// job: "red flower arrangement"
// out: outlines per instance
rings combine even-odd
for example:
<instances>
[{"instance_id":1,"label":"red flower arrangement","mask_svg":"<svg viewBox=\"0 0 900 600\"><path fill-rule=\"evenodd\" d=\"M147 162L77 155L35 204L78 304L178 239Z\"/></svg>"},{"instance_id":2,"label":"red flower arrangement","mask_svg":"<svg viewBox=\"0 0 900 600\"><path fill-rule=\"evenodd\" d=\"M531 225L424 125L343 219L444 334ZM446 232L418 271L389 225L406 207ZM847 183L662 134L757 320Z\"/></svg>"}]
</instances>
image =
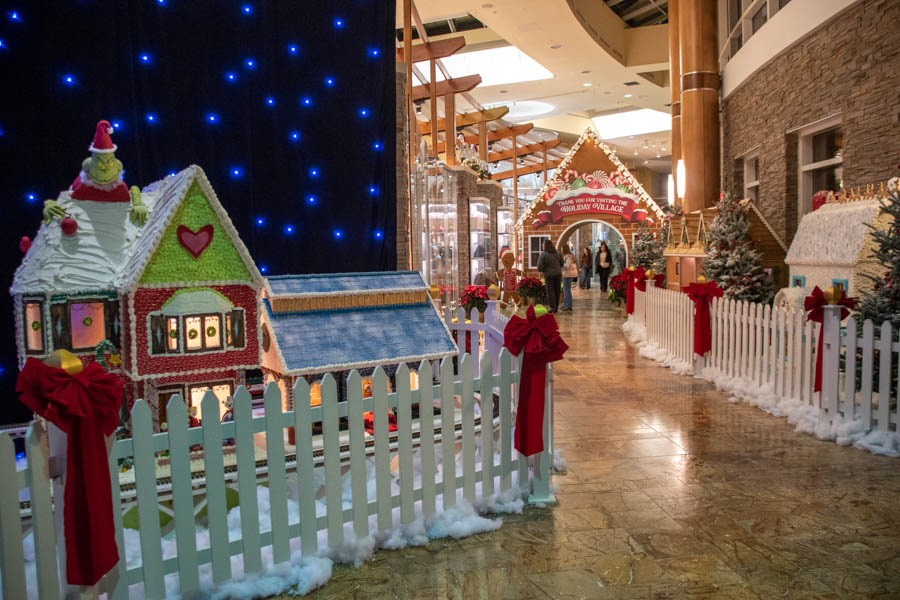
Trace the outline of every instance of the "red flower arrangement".
<instances>
[{"instance_id":1,"label":"red flower arrangement","mask_svg":"<svg viewBox=\"0 0 900 600\"><path fill-rule=\"evenodd\" d=\"M609 301L613 304L619 305L626 300L626 293L629 276L629 272L625 271L611 278L609 282Z\"/></svg>"},{"instance_id":2,"label":"red flower arrangement","mask_svg":"<svg viewBox=\"0 0 900 600\"><path fill-rule=\"evenodd\" d=\"M473 308L482 313L486 310L488 297L487 286L467 285L460 299L460 304L469 314Z\"/></svg>"},{"instance_id":3,"label":"red flower arrangement","mask_svg":"<svg viewBox=\"0 0 900 600\"><path fill-rule=\"evenodd\" d=\"M532 298L537 302L543 300L545 293L545 287L539 279L532 277L521 278L518 284L517 291L518 295L523 298Z\"/></svg>"},{"instance_id":4,"label":"red flower arrangement","mask_svg":"<svg viewBox=\"0 0 900 600\"><path fill-rule=\"evenodd\" d=\"M828 202L828 197L831 192L827 190L820 190L813 195L812 202L812 210L815 211L816 210Z\"/></svg>"}]
</instances>

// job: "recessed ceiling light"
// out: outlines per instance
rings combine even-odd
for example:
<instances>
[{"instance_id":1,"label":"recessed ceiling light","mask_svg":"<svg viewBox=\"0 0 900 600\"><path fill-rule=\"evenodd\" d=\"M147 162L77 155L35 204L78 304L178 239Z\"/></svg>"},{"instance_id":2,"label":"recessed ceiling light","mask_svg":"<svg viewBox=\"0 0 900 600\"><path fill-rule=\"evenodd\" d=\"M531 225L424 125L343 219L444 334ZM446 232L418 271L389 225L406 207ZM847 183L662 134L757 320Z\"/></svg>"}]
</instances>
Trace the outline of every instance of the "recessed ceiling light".
<instances>
[{"instance_id":1,"label":"recessed ceiling light","mask_svg":"<svg viewBox=\"0 0 900 600\"><path fill-rule=\"evenodd\" d=\"M583 84L584 87L591 87L592 85L592 83L588 82Z\"/></svg>"},{"instance_id":2,"label":"recessed ceiling light","mask_svg":"<svg viewBox=\"0 0 900 600\"><path fill-rule=\"evenodd\" d=\"M633 94L627 93L628 94L624 94L625 99L626 98L630 98L633 97Z\"/></svg>"},{"instance_id":3,"label":"recessed ceiling light","mask_svg":"<svg viewBox=\"0 0 900 600\"><path fill-rule=\"evenodd\" d=\"M650 162L647 160L642 161L645 163L643 164L647 164Z\"/></svg>"},{"instance_id":4,"label":"recessed ceiling light","mask_svg":"<svg viewBox=\"0 0 900 600\"><path fill-rule=\"evenodd\" d=\"M550 49L558 49L562 48L562 44L554 44L550 46Z\"/></svg>"}]
</instances>

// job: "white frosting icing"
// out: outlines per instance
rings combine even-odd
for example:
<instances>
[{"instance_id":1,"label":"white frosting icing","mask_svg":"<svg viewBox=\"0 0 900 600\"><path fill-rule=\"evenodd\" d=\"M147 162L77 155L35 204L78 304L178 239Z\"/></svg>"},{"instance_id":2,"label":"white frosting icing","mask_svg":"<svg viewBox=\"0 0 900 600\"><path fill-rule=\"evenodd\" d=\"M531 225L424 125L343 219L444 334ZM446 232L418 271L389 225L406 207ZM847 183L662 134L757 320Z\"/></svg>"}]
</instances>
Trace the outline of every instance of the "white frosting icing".
<instances>
[{"instance_id":1,"label":"white frosting icing","mask_svg":"<svg viewBox=\"0 0 900 600\"><path fill-rule=\"evenodd\" d=\"M56 200L78 224L77 232L69 237L61 232L60 220L55 219L49 224L42 224L21 265L16 272L11 289L11 293L73 293L96 290L112 290L115 277L130 257L132 249L143 231L129 221L130 203L98 202L72 199L70 191L63 191ZM142 202L152 212L155 197L153 193L143 193Z\"/></svg>"},{"instance_id":2,"label":"white frosting icing","mask_svg":"<svg viewBox=\"0 0 900 600\"><path fill-rule=\"evenodd\" d=\"M853 266L866 257L861 256L861 250L871 231L868 224L874 224L879 213L880 203L876 200L864 200L856 202L826 204L817 210L803 216L788 252L785 261L788 265L834 265ZM795 268L791 270L792 274L796 274Z\"/></svg>"}]
</instances>

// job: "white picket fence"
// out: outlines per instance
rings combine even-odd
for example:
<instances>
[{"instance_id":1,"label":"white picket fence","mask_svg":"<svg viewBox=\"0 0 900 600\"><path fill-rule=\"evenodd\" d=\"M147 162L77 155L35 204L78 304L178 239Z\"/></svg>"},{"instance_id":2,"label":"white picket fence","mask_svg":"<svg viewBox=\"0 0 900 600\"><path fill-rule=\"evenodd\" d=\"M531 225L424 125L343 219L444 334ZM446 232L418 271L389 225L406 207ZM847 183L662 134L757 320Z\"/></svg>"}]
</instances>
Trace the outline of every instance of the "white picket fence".
<instances>
[{"instance_id":1,"label":"white picket fence","mask_svg":"<svg viewBox=\"0 0 900 600\"><path fill-rule=\"evenodd\" d=\"M825 307L824 324L809 321L805 312L722 298L711 302L712 350L702 359L693 354L693 303L686 294L649 287L647 292L636 292L635 313L629 320L645 329L645 341L680 357L688 353L698 375L714 380L728 379L765 390L781 402L800 403L817 408L825 419L839 418L844 421L860 419L866 430L898 432L900 380L891 374L900 360L900 342L889 321L877 329L869 319L863 323L861 335L854 319L849 318L842 324L839 318L839 307ZM823 336L822 391L813 392L819 335Z\"/></svg>"},{"instance_id":2,"label":"white picket fence","mask_svg":"<svg viewBox=\"0 0 900 600\"><path fill-rule=\"evenodd\" d=\"M270 547L274 564L290 560L292 540L298 540L303 556L338 549L344 542L344 524L350 524L357 539L370 535L370 515L376 516L376 530L385 531L416 519L456 505L458 492L464 500L485 499L518 486L517 495L529 495L530 502L553 502L549 474L552 463L552 372L548 377L544 432L546 451L528 461L513 449L513 430L519 375L518 360L501 347L504 319L492 304L483 322L466 323L463 315L448 325L458 336L467 330L477 337L481 359L477 365L470 354L461 355L456 374L450 357L440 363L438 383L433 383L433 363L424 360L417 366L418 389L411 389L410 369L405 364L397 367L395 391L388 393L387 375L380 366L373 374L373 397L363 398L361 375L354 370L348 377L347 402L338 402L337 383L329 373L321 382L322 405L310 406L310 385L301 377L293 387L294 411L284 412L280 390L274 382L265 387L265 416L252 417L250 393L241 385L234 394L234 422L219 422L219 400L209 391L201 402L202 426L190 430L184 401L176 395L167 404L169 432L153 434L149 405L138 399L131 412L133 437L114 442L109 458L119 565L89 594L107 593L110 599L128 599L130 585L142 584L144 598L159 599L166 595L165 576L177 573L178 592L187 597L201 589L200 566L210 564L213 583L223 583L232 577L231 556L242 556L244 574L263 571L263 548ZM19 491L29 489L31 526L34 533L36 588L30 594L42 600L85 592L65 586L61 480L50 477L51 465L65 464L59 457L48 458L46 435L38 421L27 432L27 468L16 472L12 437L0 433L0 479L14 484L0 486L0 559L3 598L25 599L34 583L26 577ZM141 558L139 566L126 565L118 459L133 458ZM156 456L168 450L176 555L162 554ZM240 538L229 537L222 445L227 438L235 439L238 489L252 492L240 494ZM191 445L201 445L210 547L197 548L195 488L190 462ZM256 487L263 478L267 483L270 503L271 529L261 531ZM314 483L314 423L321 423L324 484ZM367 498L367 445L374 446L375 500ZM285 428L295 428L296 464L286 464ZM254 434L265 434L266 466L261 472L254 453ZM342 506L342 474L349 471L353 507ZM374 435L365 432L363 414L374 411ZM397 432L389 433L388 409L397 411ZM317 514L316 499L324 487L324 514ZM288 496L298 498L296 514L289 514ZM296 470L296 483L285 477L290 465ZM348 431L339 431L340 418L347 417ZM412 405L419 403L419 418L412 419ZM327 532L325 547L320 547L319 531ZM500 405L494 419L495 395ZM414 458L422 467L414 472Z\"/></svg>"}]
</instances>

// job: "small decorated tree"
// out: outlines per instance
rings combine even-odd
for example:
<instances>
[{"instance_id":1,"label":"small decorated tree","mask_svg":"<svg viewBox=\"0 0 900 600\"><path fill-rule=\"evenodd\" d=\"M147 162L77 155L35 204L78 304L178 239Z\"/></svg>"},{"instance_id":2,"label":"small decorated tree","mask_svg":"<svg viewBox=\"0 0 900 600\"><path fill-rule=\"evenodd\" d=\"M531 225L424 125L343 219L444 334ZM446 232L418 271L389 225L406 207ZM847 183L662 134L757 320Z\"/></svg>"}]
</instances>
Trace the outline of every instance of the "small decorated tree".
<instances>
[{"instance_id":1,"label":"small decorated tree","mask_svg":"<svg viewBox=\"0 0 900 600\"><path fill-rule=\"evenodd\" d=\"M636 235L634 243L632 260L634 267L643 267L647 270L652 269L657 272L662 272L665 268L665 260L663 255L665 240L656 238L646 223L642 223Z\"/></svg>"},{"instance_id":2,"label":"small decorated tree","mask_svg":"<svg viewBox=\"0 0 900 600\"><path fill-rule=\"evenodd\" d=\"M739 202L725 194L718 203L718 215L709 226L709 249L708 256L704 261L704 273L706 278L717 283L723 290L727 298L765 303L769 302L773 296L772 284L762 265L760 253L755 249L749 233L750 227L745 208Z\"/></svg>"},{"instance_id":3,"label":"small decorated tree","mask_svg":"<svg viewBox=\"0 0 900 600\"><path fill-rule=\"evenodd\" d=\"M882 202L882 213L890 215L894 222L889 228L882 230L870 226L872 230L871 234L877 245L877 249L873 251L874 257L880 261L885 270L883 276L879 278L864 274L875 282L873 292L863 294L857 309L856 317L860 325L867 319L871 319L877 328L885 321L890 321L895 329L900 327L900 219L900 191L898 191L898 178L893 178L889 183L890 196Z\"/></svg>"}]
</instances>

